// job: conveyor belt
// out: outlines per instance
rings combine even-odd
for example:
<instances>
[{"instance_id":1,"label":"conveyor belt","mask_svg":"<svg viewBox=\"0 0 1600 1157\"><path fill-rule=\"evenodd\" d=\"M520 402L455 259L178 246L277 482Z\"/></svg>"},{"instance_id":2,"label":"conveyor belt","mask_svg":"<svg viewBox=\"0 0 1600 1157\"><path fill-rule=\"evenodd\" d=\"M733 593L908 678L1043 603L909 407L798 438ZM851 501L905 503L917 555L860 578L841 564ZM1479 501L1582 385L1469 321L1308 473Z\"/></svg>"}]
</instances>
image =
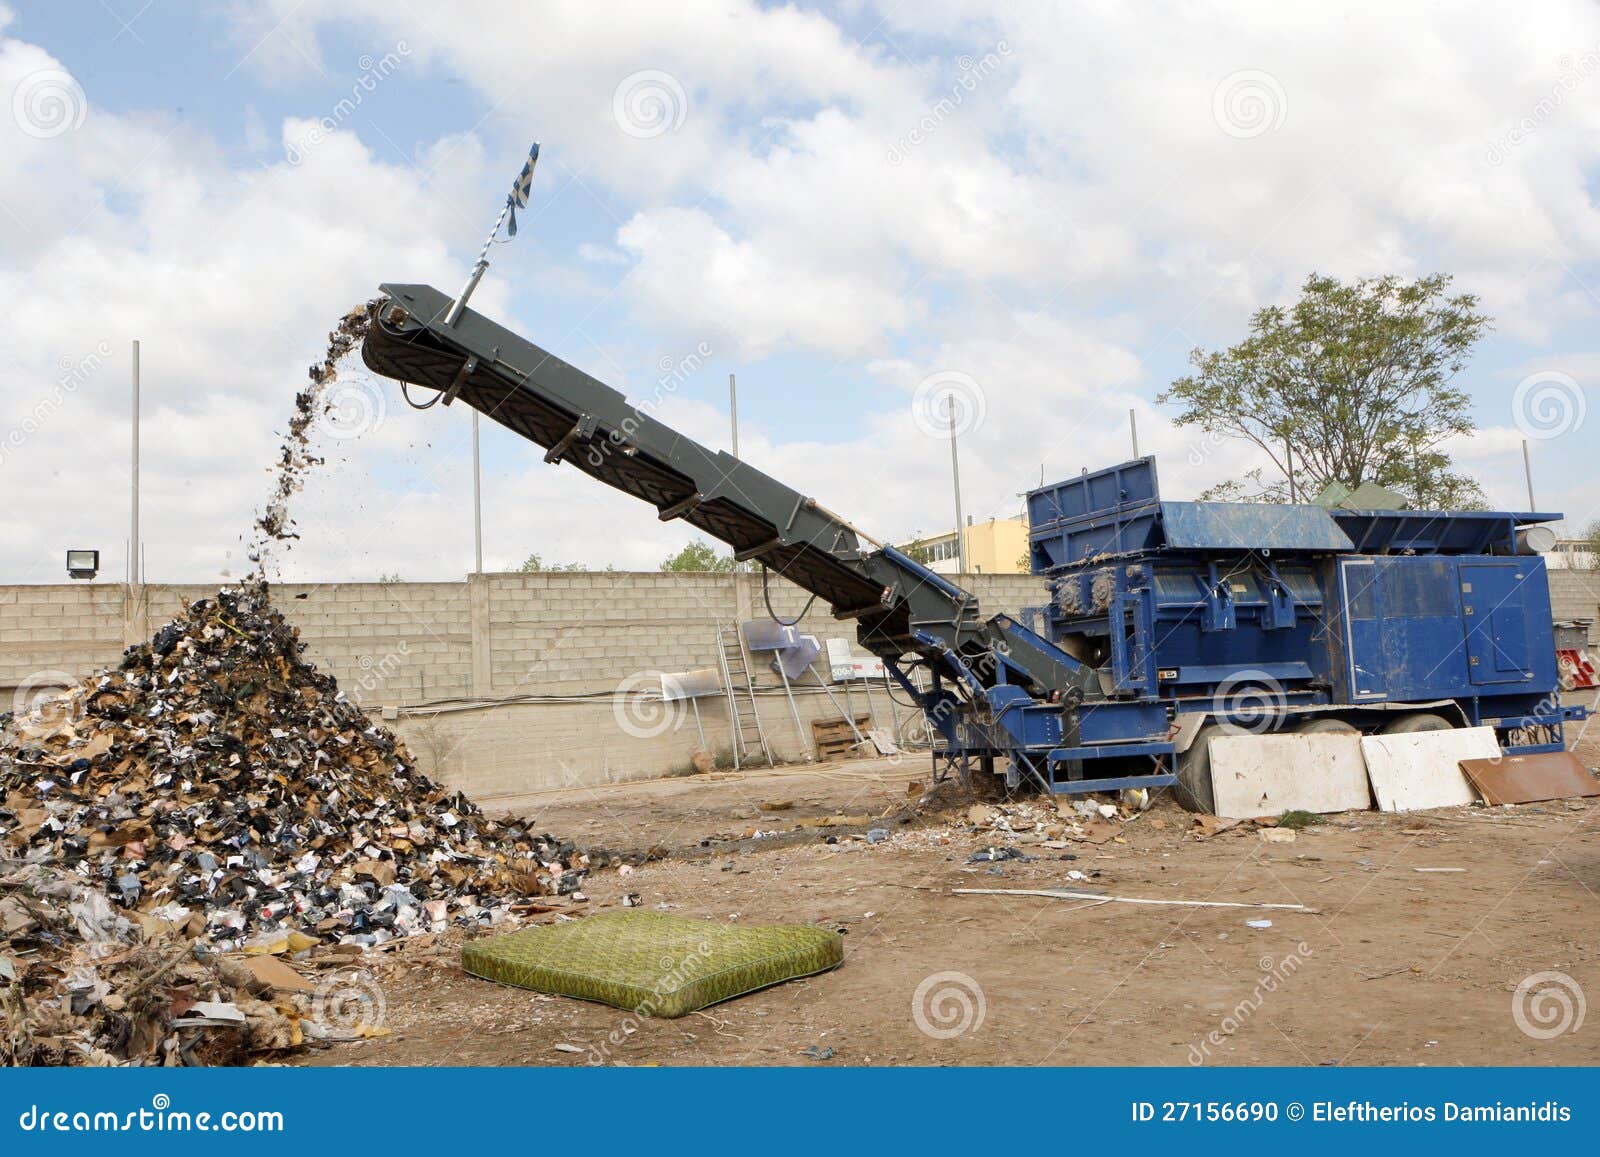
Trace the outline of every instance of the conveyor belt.
<instances>
[{"instance_id":1,"label":"conveyor belt","mask_svg":"<svg viewBox=\"0 0 1600 1157\"><path fill-rule=\"evenodd\" d=\"M951 674L987 685L996 679L994 654L1007 654L1019 641L1017 625L1001 617L983 621L975 597L890 548L875 548L854 527L808 498L738 459L695 442L651 417L646 404L635 406L622 394L472 310L465 310L453 325L444 324L452 299L428 285L383 285L388 301L380 303L362 350L365 363L378 374L440 392L446 404L458 399L547 450L546 461L565 463L654 506L662 519L680 518L832 605L837 617L855 619L861 644L890 660L913 650L950 666ZM1019 648L1010 663L1009 681L1030 684L1041 693L1070 686L1098 691L1090 672L1036 636Z\"/></svg>"}]
</instances>

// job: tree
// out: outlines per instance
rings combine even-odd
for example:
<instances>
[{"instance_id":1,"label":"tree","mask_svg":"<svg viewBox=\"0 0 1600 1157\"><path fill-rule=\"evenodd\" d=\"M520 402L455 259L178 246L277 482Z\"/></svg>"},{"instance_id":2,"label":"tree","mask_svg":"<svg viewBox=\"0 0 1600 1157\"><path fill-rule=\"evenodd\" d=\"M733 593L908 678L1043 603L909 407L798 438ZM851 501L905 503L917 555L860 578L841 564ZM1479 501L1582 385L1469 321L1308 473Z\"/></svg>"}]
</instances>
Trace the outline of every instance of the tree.
<instances>
[{"instance_id":1,"label":"tree","mask_svg":"<svg viewBox=\"0 0 1600 1157\"><path fill-rule=\"evenodd\" d=\"M932 551L925 541L920 539L911 542L900 548L901 552L913 561L925 566L932 563Z\"/></svg>"},{"instance_id":2,"label":"tree","mask_svg":"<svg viewBox=\"0 0 1600 1157\"><path fill-rule=\"evenodd\" d=\"M1594 519L1579 533L1579 550L1588 555L1588 566L1600 569L1600 519Z\"/></svg>"},{"instance_id":3,"label":"tree","mask_svg":"<svg viewBox=\"0 0 1600 1157\"><path fill-rule=\"evenodd\" d=\"M732 572L737 568L733 556L721 554L708 543L697 539L660 563L661 572L679 573L698 572Z\"/></svg>"},{"instance_id":4,"label":"tree","mask_svg":"<svg viewBox=\"0 0 1600 1157\"><path fill-rule=\"evenodd\" d=\"M529 555L517 569L521 573L578 572L585 572L590 568L580 563L558 564L545 565L539 554L535 553Z\"/></svg>"},{"instance_id":5,"label":"tree","mask_svg":"<svg viewBox=\"0 0 1600 1157\"><path fill-rule=\"evenodd\" d=\"M1368 480L1405 494L1416 508L1476 508L1485 504L1481 488L1470 476L1456 472L1442 446L1449 438L1473 431L1467 394L1450 384L1491 324L1474 294L1450 294L1451 277L1441 273L1409 282L1393 276L1345 282L1312 273L1293 308L1267 307L1254 313L1246 340L1221 352L1191 351L1192 374L1174 382L1157 402L1184 407L1174 422L1202 429L1213 440L1244 439L1265 452L1281 478L1265 477L1261 467L1209 491L1203 497L1288 501L1291 450L1295 492L1304 502L1335 480L1353 488Z\"/></svg>"}]
</instances>

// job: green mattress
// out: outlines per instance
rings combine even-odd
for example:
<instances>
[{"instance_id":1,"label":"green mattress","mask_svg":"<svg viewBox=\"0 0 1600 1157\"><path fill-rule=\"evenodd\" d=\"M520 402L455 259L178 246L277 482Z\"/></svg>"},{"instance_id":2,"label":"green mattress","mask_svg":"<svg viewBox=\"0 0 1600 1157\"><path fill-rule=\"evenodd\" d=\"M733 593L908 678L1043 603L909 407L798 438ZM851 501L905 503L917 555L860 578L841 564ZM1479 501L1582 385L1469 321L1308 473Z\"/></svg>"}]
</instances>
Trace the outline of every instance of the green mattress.
<instances>
[{"instance_id":1,"label":"green mattress","mask_svg":"<svg viewBox=\"0 0 1600 1157\"><path fill-rule=\"evenodd\" d=\"M842 936L833 931L807 925L735 926L651 912L626 910L469 942L462 949L462 966L469 974L513 986L604 1003L654 1017L673 1018L778 983L826 971L843 962Z\"/></svg>"}]
</instances>

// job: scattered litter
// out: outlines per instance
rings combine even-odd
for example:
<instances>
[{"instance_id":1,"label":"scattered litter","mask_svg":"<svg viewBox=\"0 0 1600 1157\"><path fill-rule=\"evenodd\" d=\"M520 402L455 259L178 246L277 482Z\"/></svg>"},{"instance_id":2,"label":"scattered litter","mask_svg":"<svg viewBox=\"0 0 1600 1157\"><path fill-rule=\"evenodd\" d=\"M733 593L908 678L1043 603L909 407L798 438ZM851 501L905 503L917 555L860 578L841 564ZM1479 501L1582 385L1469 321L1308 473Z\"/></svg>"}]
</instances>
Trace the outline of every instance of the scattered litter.
<instances>
[{"instance_id":1,"label":"scattered litter","mask_svg":"<svg viewBox=\"0 0 1600 1157\"><path fill-rule=\"evenodd\" d=\"M815 1060L824 1061L833 1059L836 1054L834 1049L830 1046L820 1046L813 1044L804 1049L801 1054Z\"/></svg>"},{"instance_id":2,"label":"scattered litter","mask_svg":"<svg viewBox=\"0 0 1600 1157\"><path fill-rule=\"evenodd\" d=\"M1247 926L1253 929L1267 929L1273 927L1273 922L1269 919L1253 919L1245 921Z\"/></svg>"},{"instance_id":3,"label":"scattered litter","mask_svg":"<svg viewBox=\"0 0 1600 1157\"><path fill-rule=\"evenodd\" d=\"M1273 827L1263 827L1258 830L1258 837L1262 843L1284 843L1295 842L1297 838L1297 831L1291 828Z\"/></svg>"},{"instance_id":4,"label":"scattered litter","mask_svg":"<svg viewBox=\"0 0 1600 1157\"><path fill-rule=\"evenodd\" d=\"M888 830L883 828L874 828L867 831L865 837L868 843L875 844L883 842L889 839L890 834Z\"/></svg>"},{"instance_id":5,"label":"scattered litter","mask_svg":"<svg viewBox=\"0 0 1600 1157\"><path fill-rule=\"evenodd\" d=\"M564 1042L560 1042L553 1046L553 1050L559 1052L569 1054L583 1054L586 1050L580 1046Z\"/></svg>"},{"instance_id":6,"label":"scattered litter","mask_svg":"<svg viewBox=\"0 0 1600 1157\"><path fill-rule=\"evenodd\" d=\"M1092 892L1066 890L1014 889L958 889L951 890L956 895L994 895L1031 896L1055 899L1093 900L1139 905L1250 909L1269 909L1313 913L1318 910L1299 904L1230 902L1142 898L1100 895Z\"/></svg>"},{"instance_id":7,"label":"scattered litter","mask_svg":"<svg viewBox=\"0 0 1600 1157\"><path fill-rule=\"evenodd\" d=\"M1025 854L1015 847L1006 846L1002 847L988 847L975 852L969 857L969 862L974 863L1012 861L1010 860L1024 861L1030 859Z\"/></svg>"},{"instance_id":8,"label":"scattered litter","mask_svg":"<svg viewBox=\"0 0 1600 1157\"><path fill-rule=\"evenodd\" d=\"M1414 867L1413 871L1420 873L1465 873L1468 869L1461 867Z\"/></svg>"}]
</instances>

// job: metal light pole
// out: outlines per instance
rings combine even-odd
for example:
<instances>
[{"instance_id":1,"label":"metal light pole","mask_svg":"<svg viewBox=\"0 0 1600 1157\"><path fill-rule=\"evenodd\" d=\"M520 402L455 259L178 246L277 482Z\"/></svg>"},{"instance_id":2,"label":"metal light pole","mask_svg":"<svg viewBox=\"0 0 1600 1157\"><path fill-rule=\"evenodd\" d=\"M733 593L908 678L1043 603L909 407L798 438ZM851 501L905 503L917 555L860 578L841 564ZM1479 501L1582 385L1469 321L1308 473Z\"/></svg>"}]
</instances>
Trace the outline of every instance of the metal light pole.
<instances>
[{"instance_id":1,"label":"metal light pole","mask_svg":"<svg viewBox=\"0 0 1600 1157\"><path fill-rule=\"evenodd\" d=\"M136 586L143 583L142 549L140 530L140 342L135 339L132 343L131 378L131 411L132 415L131 454L131 522L129 572L131 583Z\"/></svg>"},{"instance_id":2,"label":"metal light pole","mask_svg":"<svg viewBox=\"0 0 1600 1157\"><path fill-rule=\"evenodd\" d=\"M1132 448L1132 456L1135 460L1140 457L1139 450L1136 416L1136 410L1130 407L1129 412L1130 433Z\"/></svg>"},{"instance_id":3,"label":"metal light pole","mask_svg":"<svg viewBox=\"0 0 1600 1157\"><path fill-rule=\"evenodd\" d=\"M964 531L964 522L961 498L957 441L956 406L953 396L948 399L950 441L958 555L958 570L962 575L967 573L967 552Z\"/></svg>"},{"instance_id":4,"label":"metal light pole","mask_svg":"<svg viewBox=\"0 0 1600 1157\"><path fill-rule=\"evenodd\" d=\"M729 379L730 413L732 448L732 456L737 459L739 455L739 448L737 404L736 382L734 373L730 372Z\"/></svg>"},{"instance_id":5,"label":"metal light pole","mask_svg":"<svg viewBox=\"0 0 1600 1157\"><path fill-rule=\"evenodd\" d=\"M472 412L472 458L475 558L475 573L483 574L483 554L481 508L481 481L479 431L479 412L475 407Z\"/></svg>"},{"instance_id":6,"label":"metal light pole","mask_svg":"<svg viewBox=\"0 0 1600 1157\"><path fill-rule=\"evenodd\" d=\"M1528 499L1528 509L1529 513L1538 511L1535 499L1531 473L1531 463L1528 440L1523 439L1522 444Z\"/></svg>"}]
</instances>

